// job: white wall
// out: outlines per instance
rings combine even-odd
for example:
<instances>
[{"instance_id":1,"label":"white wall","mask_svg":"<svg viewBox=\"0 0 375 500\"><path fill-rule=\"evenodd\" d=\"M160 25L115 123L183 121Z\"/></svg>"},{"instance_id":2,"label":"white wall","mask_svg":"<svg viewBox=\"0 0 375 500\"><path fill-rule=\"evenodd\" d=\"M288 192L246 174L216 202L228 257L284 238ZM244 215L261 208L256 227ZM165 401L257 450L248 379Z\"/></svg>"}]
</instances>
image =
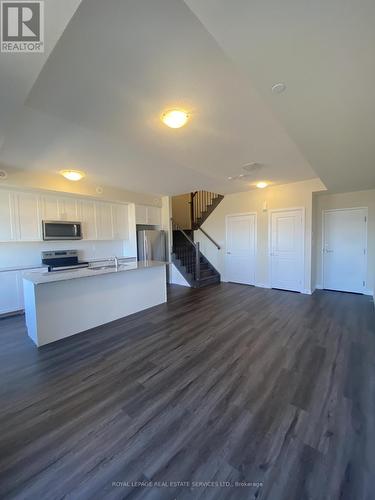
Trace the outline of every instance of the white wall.
<instances>
[{"instance_id":1,"label":"white wall","mask_svg":"<svg viewBox=\"0 0 375 500\"><path fill-rule=\"evenodd\" d=\"M367 190L363 191L335 194L320 194L315 197L314 202L314 210L316 221L316 235L314 249L316 263L315 272L315 280L318 287L322 287L322 212L326 209L339 209L361 207L368 207L368 236L367 271L366 286L368 293L373 293L375 286L375 190Z\"/></svg>"},{"instance_id":2,"label":"white wall","mask_svg":"<svg viewBox=\"0 0 375 500\"><path fill-rule=\"evenodd\" d=\"M205 231L221 246L221 251L217 250L200 231L195 233L196 240L201 242L202 251L222 275L222 280L226 280L225 272L226 232L226 216L231 214L251 212L257 212L257 248L256 271L256 285L269 287L268 256L268 221L270 209L276 209L304 207L306 216L305 225L305 257L304 290L308 294L311 290L311 268L312 246L312 192L324 190L324 186L318 178L307 181L272 187L262 190L258 189L247 192L227 195L202 226ZM265 202L267 206L267 211L262 210Z\"/></svg>"},{"instance_id":3,"label":"white wall","mask_svg":"<svg viewBox=\"0 0 375 500\"><path fill-rule=\"evenodd\" d=\"M174 221L183 229L190 229L191 227L190 206L189 201L190 203L190 193L172 197L172 212Z\"/></svg>"}]
</instances>

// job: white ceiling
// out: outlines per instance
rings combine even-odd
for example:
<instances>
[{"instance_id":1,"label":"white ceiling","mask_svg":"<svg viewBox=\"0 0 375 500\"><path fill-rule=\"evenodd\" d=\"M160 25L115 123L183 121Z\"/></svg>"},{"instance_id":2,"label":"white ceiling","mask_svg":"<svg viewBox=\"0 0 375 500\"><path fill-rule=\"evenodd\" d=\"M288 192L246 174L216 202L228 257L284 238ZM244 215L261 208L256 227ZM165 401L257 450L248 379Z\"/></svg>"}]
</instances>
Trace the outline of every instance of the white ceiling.
<instances>
[{"instance_id":1,"label":"white ceiling","mask_svg":"<svg viewBox=\"0 0 375 500\"><path fill-rule=\"evenodd\" d=\"M347 60L340 52L343 37L337 38L347 23L332 25L334 1L319 13L302 0L282 3L238 0L121 0L46 0L46 40L52 54L36 55L0 54L0 133L5 139L0 151L0 163L21 168L56 172L67 167L82 169L95 181L136 191L164 194L177 194L196 189L206 189L224 193L250 189L249 182L263 178L275 183L286 183L320 176L331 189L375 187L374 169L369 168L374 151L367 126L373 127L373 96L359 98L358 86L364 90L374 64L370 57L374 44L360 55L352 46L351 57L358 56L345 77L355 84L356 92L346 96L346 108L333 91ZM175 105L186 107L192 114L191 123L179 130L168 129L160 121L161 111ZM247 182L229 181L226 177L241 174L241 165L255 161L263 164L263 169ZM287 82L287 92L279 96L270 94L270 85L279 80ZM358 11L350 35L361 27ZM344 81L336 92L350 89L349 81ZM371 33L363 30L364 41L370 42ZM356 154L355 176L351 174ZM320 16L322 25L315 33Z\"/></svg>"},{"instance_id":2,"label":"white ceiling","mask_svg":"<svg viewBox=\"0 0 375 500\"><path fill-rule=\"evenodd\" d=\"M350 191L375 188L375 101L374 92L375 70L375 0L230 0L185 0L225 52L249 78L264 100L275 112L325 185L332 191ZM276 96L269 92L273 84L281 81L287 83L287 90L284 94Z\"/></svg>"}]
</instances>

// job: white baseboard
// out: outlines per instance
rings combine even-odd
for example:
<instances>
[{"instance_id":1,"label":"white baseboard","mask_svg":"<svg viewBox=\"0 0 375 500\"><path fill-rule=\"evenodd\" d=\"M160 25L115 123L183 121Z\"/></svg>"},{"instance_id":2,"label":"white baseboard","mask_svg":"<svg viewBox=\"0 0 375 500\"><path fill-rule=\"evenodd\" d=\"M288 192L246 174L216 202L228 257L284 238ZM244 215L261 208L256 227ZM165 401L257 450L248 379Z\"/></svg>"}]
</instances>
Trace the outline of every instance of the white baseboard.
<instances>
[{"instance_id":1,"label":"white baseboard","mask_svg":"<svg viewBox=\"0 0 375 500\"><path fill-rule=\"evenodd\" d=\"M363 292L364 295L367 295L374 296L374 291L369 289L365 289ZM323 289L323 286L321 284L317 284L316 287L316 289Z\"/></svg>"},{"instance_id":2,"label":"white baseboard","mask_svg":"<svg viewBox=\"0 0 375 500\"><path fill-rule=\"evenodd\" d=\"M270 285L269 284L259 283L254 283L254 286L262 288L270 289Z\"/></svg>"},{"instance_id":3,"label":"white baseboard","mask_svg":"<svg viewBox=\"0 0 375 500\"><path fill-rule=\"evenodd\" d=\"M311 289L304 289L300 292L303 294L312 295L312 293Z\"/></svg>"}]
</instances>

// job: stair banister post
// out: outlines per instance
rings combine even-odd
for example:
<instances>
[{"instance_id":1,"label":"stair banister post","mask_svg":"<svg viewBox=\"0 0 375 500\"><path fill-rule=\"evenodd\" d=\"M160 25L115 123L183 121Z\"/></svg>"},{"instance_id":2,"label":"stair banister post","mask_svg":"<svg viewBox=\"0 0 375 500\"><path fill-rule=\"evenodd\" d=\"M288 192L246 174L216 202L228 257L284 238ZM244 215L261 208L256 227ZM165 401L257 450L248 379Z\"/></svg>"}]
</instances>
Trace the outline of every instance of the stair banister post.
<instances>
[{"instance_id":1,"label":"stair banister post","mask_svg":"<svg viewBox=\"0 0 375 500\"><path fill-rule=\"evenodd\" d=\"M196 268L196 278L195 278L198 282L200 279L200 257L199 242L196 242L195 245L195 254L196 260L195 264Z\"/></svg>"},{"instance_id":2,"label":"stair banister post","mask_svg":"<svg viewBox=\"0 0 375 500\"><path fill-rule=\"evenodd\" d=\"M190 194L190 212L191 228L193 231L194 225L194 194L192 191Z\"/></svg>"}]
</instances>

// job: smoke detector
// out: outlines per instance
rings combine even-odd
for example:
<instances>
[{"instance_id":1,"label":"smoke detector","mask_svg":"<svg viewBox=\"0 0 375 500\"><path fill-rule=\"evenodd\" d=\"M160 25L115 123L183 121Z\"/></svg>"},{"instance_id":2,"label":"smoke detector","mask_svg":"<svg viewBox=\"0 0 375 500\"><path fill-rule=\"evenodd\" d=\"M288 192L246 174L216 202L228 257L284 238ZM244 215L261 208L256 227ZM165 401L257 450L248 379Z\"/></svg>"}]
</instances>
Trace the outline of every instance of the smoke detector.
<instances>
[{"instance_id":1,"label":"smoke detector","mask_svg":"<svg viewBox=\"0 0 375 500\"><path fill-rule=\"evenodd\" d=\"M280 82L275 84L274 84L271 89L273 94L279 94L283 93L286 89L286 85L284 82Z\"/></svg>"},{"instance_id":2,"label":"smoke detector","mask_svg":"<svg viewBox=\"0 0 375 500\"><path fill-rule=\"evenodd\" d=\"M3 180L7 179L8 175L6 171L4 170L0 170L0 180Z\"/></svg>"}]
</instances>

